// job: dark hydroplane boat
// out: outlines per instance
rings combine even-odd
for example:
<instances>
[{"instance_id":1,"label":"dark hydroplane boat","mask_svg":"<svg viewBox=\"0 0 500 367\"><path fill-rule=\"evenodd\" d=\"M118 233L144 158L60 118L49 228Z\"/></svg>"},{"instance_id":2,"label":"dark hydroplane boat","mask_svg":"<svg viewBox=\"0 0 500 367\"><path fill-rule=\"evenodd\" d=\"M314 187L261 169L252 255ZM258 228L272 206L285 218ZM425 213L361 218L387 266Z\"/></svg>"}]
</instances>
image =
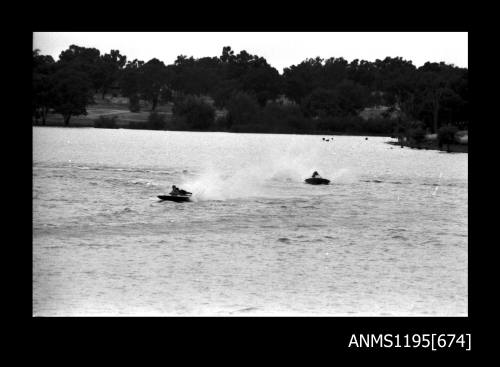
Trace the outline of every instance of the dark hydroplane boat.
<instances>
[{"instance_id":1,"label":"dark hydroplane boat","mask_svg":"<svg viewBox=\"0 0 500 367\"><path fill-rule=\"evenodd\" d=\"M190 196L191 198L192 193L186 191L178 188L174 185L172 187L172 191L167 195L159 195L158 198L162 200L165 200L177 202L183 202L190 201Z\"/></svg>"},{"instance_id":2,"label":"dark hydroplane boat","mask_svg":"<svg viewBox=\"0 0 500 367\"><path fill-rule=\"evenodd\" d=\"M307 178L305 181L306 183L314 185L319 185L324 184L326 185L330 183L330 180L322 178L316 177L310 177L312 178Z\"/></svg>"},{"instance_id":3,"label":"dark hydroplane boat","mask_svg":"<svg viewBox=\"0 0 500 367\"><path fill-rule=\"evenodd\" d=\"M165 201L183 202L187 202L191 200L190 199L191 195L159 195L158 198Z\"/></svg>"},{"instance_id":4,"label":"dark hydroplane boat","mask_svg":"<svg viewBox=\"0 0 500 367\"><path fill-rule=\"evenodd\" d=\"M322 178L320 176L316 170L311 177L306 179L305 181L306 183L314 185L329 184L330 180Z\"/></svg>"}]
</instances>

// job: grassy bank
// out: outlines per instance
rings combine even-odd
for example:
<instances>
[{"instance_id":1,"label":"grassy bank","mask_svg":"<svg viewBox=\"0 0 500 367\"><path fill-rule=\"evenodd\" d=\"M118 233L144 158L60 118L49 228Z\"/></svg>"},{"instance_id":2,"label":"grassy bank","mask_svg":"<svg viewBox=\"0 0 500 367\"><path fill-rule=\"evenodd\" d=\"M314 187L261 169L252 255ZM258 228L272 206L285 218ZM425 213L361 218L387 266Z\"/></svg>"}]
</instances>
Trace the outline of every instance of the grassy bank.
<instances>
[{"instance_id":1,"label":"grassy bank","mask_svg":"<svg viewBox=\"0 0 500 367\"><path fill-rule=\"evenodd\" d=\"M88 106L86 116L72 116L68 127L85 127L157 130L205 132L249 133L268 134L303 134L324 136L326 140L334 136L392 137L388 131L393 131L392 121L381 119L366 120L356 117L313 119L302 117L290 126L289 119L294 117L279 110L280 107L274 107L276 114L262 115L250 123L242 124L227 124L224 112L220 110L215 110L215 120L203 129L196 129L191 125L174 118L172 110L174 104L170 103L157 106L154 116L151 115L150 106L142 101L140 112L130 112L127 103L119 103L106 99L95 97L96 103ZM428 138L418 146L409 141L397 142L388 143L416 149L446 150L446 146L440 149L436 140ZM63 117L59 114L50 113L47 117L45 126L65 127ZM449 151L454 152L468 152L468 145L456 143L458 144L450 144ZM43 126L40 121L35 126Z\"/></svg>"},{"instance_id":2,"label":"grassy bank","mask_svg":"<svg viewBox=\"0 0 500 367\"><path fill-rule=\"evenodd\" d=\"M392 134L387 133L365 132L357 130L351 130L345 129L342 131L319 129L297 129L282 127L271 127L267 128L263 125L257 126L235 126L230 129L215 125L203 130L189 128L184 125L175 123L172 114L171 109L163 108L158 109L158 114L164 118L164 127L160 128L155 128L148 124L148 119L151 111L131 112L126 108L120 109L116 108L110 109L104 109L100 107L88 108L88 115L72 117L68 127L85 127L108 128L138 129L151 130L188 131L203 132L201 131L238 133L280 134L301 134L329 136L354 136L377 137L388 137ZM33 123L33 126L42 126L65 127L62 116L57 114L48 114L45 125L39 121L37 124Z\"/></svg>"}]
</instances>

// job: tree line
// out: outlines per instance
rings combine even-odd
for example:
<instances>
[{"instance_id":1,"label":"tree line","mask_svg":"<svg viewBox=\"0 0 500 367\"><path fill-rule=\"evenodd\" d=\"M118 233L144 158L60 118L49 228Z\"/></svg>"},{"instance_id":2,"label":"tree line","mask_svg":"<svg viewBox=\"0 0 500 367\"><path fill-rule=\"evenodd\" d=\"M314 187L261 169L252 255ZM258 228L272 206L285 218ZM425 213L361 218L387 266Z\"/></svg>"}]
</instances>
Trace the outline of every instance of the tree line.
<instances>
[{"instance_id":1,"label":"tree line","mask_svg":"<svg viewBox=\"0 0 500 367\"><path fill-rule=\"evenodd\" d=\"M137 59L129 60L116 49L102 55L98 49L72 45L61 53L57 61L50 56L40 54L38 50L33 51L33 93L32 108L34 120L45 123L48 112L61 113L67 126L72 116L85 115L87 107L94 102L94 95L99 92L103 97L112 90L129 99L129 111L136 112L141 110L141 100L148 101L153 113L160 104L172 103L176 127L186 129L263 132L347 132L420 135L424 132L437 132L441 126L454 126L461 129L468 129L468 69L444 63L428 62L419 67L400 57L374 61L356 60L349 62L342 58L310 58L284 69L282 75L262 57L250 54L244 50L236 54L229 46L224 47L220 56L196 58L180 55L170 66L155 58L145 62ZM360 112L368 107L385 106L385 114L369 120L360 117ZM226 111L216 119L215 109ZM151 118L158 119L158 113Z\"/></svg>"}]
</instances>

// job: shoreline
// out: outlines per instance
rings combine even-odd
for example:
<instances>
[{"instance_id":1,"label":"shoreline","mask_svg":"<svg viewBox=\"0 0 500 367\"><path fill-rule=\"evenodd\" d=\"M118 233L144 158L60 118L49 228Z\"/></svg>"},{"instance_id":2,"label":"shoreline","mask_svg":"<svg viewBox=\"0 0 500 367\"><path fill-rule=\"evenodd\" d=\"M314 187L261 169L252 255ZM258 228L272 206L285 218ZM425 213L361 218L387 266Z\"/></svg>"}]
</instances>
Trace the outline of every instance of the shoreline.
<instances>
[{"instance_id":1,"label":"shoreline","mask_svg":"<svg viewBox=\"0 0 500 367\"><path fill-rule=\"evenodd\" d=\"M407 142L397 142L388 141L386 144L409 148L411 149L424 150L434 150L451 153L468 153L468 144L449 144L449 151L447 151L447 147L445 144L441 149L438 145L436 141L429 141L421 143L419 147L415 145Z\"/></svg>"},{"instance_id":2,"label":"shoreline","mask_svg":"<svg viewBox=\"0 0 500 367\"><path fill-rule=\"evenodd\" d=\"M302 132L292 131L236 131L219 129L215 130L211 129L207 130L185 129L155 129L141 128L126 126L118 126L110 128L100 127L96 127L92 124L83 123L75 124L71 124L67 126L63 124L46 123L45 125L41 124L32 124L32 127L48 127L71 128L84 128L107 129L118 130L116 129L138 130L161 131L197 132L220 132L236 134L278 134L301 135L315 135L328 137L337 136L349 136L372 137L385 137L395 139L389 134L383 134L356 132L343 132L321 131L306 131Z\"/></svg>"}]
</instances>

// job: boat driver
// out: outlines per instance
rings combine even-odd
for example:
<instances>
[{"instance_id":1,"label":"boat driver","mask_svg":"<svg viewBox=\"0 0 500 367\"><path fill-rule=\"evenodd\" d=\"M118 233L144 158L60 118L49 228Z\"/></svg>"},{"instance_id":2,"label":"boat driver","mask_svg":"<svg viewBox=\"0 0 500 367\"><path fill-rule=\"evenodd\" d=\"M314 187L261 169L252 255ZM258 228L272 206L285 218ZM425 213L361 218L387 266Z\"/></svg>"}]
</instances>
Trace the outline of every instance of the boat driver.
<instances>
[{"instance_id":1,"label":"boat driver","mask_svg":"<svg viewBox=\"0 0 500 367\"><path fill-rule=\"evenodd\" d=\"M175 195L173 196L179 195L181 194L180 190L174 185L172 187L172 192L171 190L170 195Z\"/></svg>"}]
</instances>

